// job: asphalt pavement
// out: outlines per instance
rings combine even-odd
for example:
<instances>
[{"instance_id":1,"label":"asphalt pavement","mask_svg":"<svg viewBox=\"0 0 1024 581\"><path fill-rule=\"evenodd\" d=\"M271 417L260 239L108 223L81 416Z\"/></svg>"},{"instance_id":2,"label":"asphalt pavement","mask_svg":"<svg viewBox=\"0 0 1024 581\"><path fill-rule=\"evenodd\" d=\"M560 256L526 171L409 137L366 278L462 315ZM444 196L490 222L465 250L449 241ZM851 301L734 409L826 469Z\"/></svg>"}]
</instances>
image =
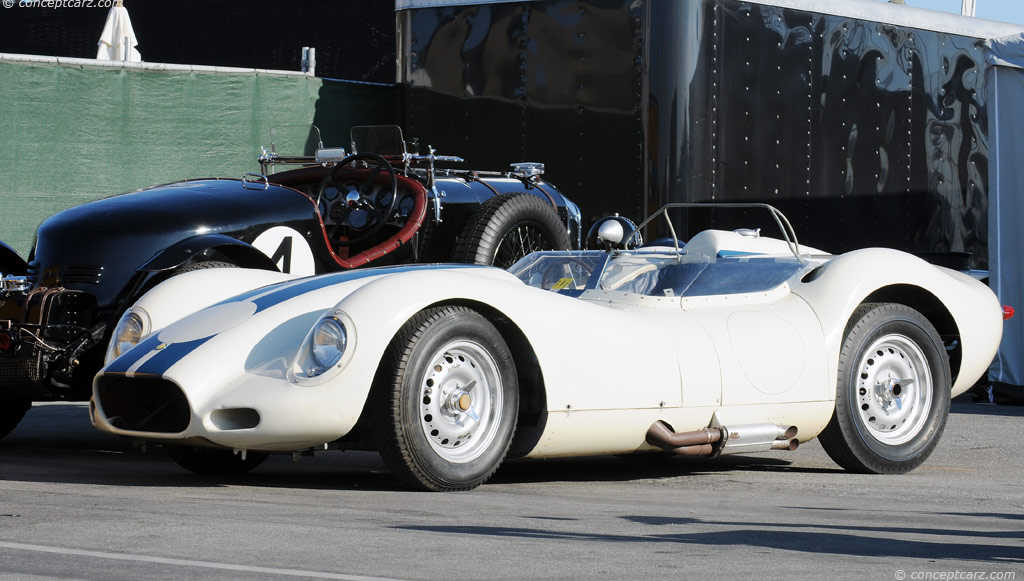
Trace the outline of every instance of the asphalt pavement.
<instances>
[{"instance_id":1,"label":"asphalt pavement","mask_svg":"<svg viewBox=\"0 0 1024 581\"><path fill-rule=\"evenodd\" d=\"M156 446L144 451L128 441L92 430L83 404L47 404L34 407L19 427L0 443L0 580L11 579L535 579L1009 579L1024 580L1024 408L954 402L945 434L932 458L916 471L900 476L855 475L840 471L814 441L796 451L718 458L606 457L508 462L488 484L467 494L412 493L390 477L375 453L329 452L310 458L273 457L247 476L232 479L198 477L179 468Z\"/></svg>"}]
</instances>

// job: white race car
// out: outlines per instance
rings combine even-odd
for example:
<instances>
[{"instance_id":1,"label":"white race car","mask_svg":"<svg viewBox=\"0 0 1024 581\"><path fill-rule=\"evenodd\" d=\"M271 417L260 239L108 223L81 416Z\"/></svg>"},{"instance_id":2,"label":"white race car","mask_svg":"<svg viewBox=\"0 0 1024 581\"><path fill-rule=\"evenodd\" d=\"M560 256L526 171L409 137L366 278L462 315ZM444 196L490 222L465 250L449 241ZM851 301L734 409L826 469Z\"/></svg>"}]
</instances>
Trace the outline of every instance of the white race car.
<instances>
[{"instance_id":1,"label":"white race car","mask_svg":"<svg viewBox=\"0 0 1024 581\"><path fill-rule=\"evenodd\" d=\"M786 218L765 205L783 231L782 239L767 238L752 230L705 230L681 246L673 236L668 245L632 248L639 235L617 217L599 223L604 250L533 253L506 271L490 267L447 265L382 268L298 278L278 273L232 269L203 270L175 277L147 294L124 315L114 333L107 364L95 379L91 410L93 424L107 432L167 445L177 463L200 474L249 471L272 452L303 454L326 449L378 449L390 470L414 487L432 490L467 490L487 481L506 457L543 457L666 451L704 456L785 449L816 437L839 466L859 473L898 473L916 468L932 453L945 426L951 397L968 389L986 370L1000 342L1004 312L993 293L975 279L898 251L873 247L835 256L799 246Z\"/></svg>"}]
</instances>

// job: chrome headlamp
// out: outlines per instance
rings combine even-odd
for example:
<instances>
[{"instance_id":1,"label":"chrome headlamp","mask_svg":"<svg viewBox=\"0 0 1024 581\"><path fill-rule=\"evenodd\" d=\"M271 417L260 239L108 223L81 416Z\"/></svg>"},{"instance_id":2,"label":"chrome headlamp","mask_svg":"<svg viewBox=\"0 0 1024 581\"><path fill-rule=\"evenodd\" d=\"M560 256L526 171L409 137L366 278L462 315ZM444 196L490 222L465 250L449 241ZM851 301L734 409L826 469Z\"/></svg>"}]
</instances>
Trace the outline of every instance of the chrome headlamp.
<instances>
[{"instance_id":1,"label":"chrome headlamp","mask_svg":"<svg viewBox=\"0 0 1024 581\"><path fill-rule=\"evenodd\" d=\"M335 317L329 316L318 321L313 329L310 344L311 355L314 363L319 367L323 369L331 368L339 362L347 346L347 332L343 323Z\"/></svg>"},{"instance_id":2,"label":"chrome headlamp","mask_svg":"<svg viewBox=\"0 0 1024 581\"><path fill-rule=\"evenodd\" d=\"M125 312L113 331L104 362L108 363L126 352L136 345L149 333L150 321L147 313L139 308Z\"/></svg>"},{"instance_id":3,"label":"chrome headlamp","mask_svg":"<svg viewBox=\"0 0 1024 581\"><path fill-rule=\"evenodd\" d=\"M351 348L354 343L354 327L350 318L345 314L337 310L332 310L321 317L312 328L301 351L296 372L298 377L310 379L322 376L330 370L342 367L351 359Z\"/></svg>"}]
</instances>

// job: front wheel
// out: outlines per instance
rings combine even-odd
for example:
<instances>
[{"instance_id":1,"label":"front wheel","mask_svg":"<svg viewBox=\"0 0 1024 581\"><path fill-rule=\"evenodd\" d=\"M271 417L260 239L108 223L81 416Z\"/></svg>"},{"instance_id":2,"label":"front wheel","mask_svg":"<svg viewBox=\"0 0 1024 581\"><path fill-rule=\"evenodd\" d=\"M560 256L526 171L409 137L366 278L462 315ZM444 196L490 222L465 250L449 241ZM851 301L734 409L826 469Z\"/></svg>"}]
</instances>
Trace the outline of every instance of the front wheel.
<instances>
[{"instance_id":1,"label":"front wheel","mask_svg":"<svg viewBox=\"0 0 1024 581\"><path fill-rule=\"evenodd\" d=\"M422 490L444 491L467 490L482 484L495 472L507 454L513 436L518 409L518 384L512 355L499 331L479 313L464 307L448 306L425 310L408 321L394 339L383 362L375 390L373 415L374 437L386 465L397 477Z\"/></svg>"},{"instance_id":2,"label":"front wheel","mask_svg":"<svg viewBox=\"0 0 1024 581\"><path fill-rule=\"evenodd\" d=\"M248 451L243 460L242 454L237 454L230 450L173 445L167 447L168 455L180 466L194 473L203 475L226 476L245 474L257 467L269 456L265 453Z\"/></svg>"},{"instance_id":3,"label":"front wheel","mask_svg":"<svg viewBox=\"0 0 1024 581\"><path fill-rule=\"evenodd\" d=\"M26 413L31 407L31 400L26 398L14 397L5 397L0 399L0 439L9 434L20 422Z\"/></svg>"},{"instance_id":4,"label":"front wheel","mask_svg":"<svg viewBox=\"0 0 1024 581\"><path fill-rule=\"evenodd\" d=\"M944 429L950 405L951 377L948 359L941 339L934 327L920 312L903 305L888 303L868 303L859 307L851 318L840 354L835 410L832 419L820 436L821 445L834 461L849 471L863 473L905 473L921 465L933 451Z\"/></svg>"}]
</instances>

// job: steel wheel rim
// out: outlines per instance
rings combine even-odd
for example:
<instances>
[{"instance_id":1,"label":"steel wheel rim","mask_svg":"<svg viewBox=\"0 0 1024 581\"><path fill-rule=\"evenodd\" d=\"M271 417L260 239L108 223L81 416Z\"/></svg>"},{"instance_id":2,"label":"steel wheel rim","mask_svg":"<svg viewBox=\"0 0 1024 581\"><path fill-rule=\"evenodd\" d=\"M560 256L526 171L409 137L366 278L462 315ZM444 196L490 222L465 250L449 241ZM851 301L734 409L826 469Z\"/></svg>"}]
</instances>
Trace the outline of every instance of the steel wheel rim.
<instances>
[{"instance_id":1,"label":"steel wheel rim","mask_svg":"<svg viewBox=\"0 0 1024 581\"><path fill-rule=\"evenodd\" d=\"M536 224L523 222L515 225L502 237L496 248L493 264L500 268L507 268L511 266L521 258L532 252L552 249L551 243Z\"/></svg>"},{"instance_id":2,"label":"steel wheel rim","mask_svg":"<svg viewBox=\"0 0 1024 581\"><path fill-rule=\"evenodd\" d=\"M468 463L481 456L490 446L497 434L504 402L501 379L496 361L482 345L472 341L461 340L449 343L432 356L428 367L420 380L419 425L430 447L444 460L454 463Z\"/></svg>"},{"instance_id":3,"label":"steel wheel rim","mask_svg":"<svg viewBox=\"0 0 1024 581\"><path fill-rule=\"evenodd\" d=\"M908 442L920 433L927 421L932 402L932 377L927 358L921 348L911 338L898 334L890 334L878 338L864 351L856 369L856 381L855 404L860 423L873 439L887 445L899 445Z\"/></svg>"}]
</instances>

